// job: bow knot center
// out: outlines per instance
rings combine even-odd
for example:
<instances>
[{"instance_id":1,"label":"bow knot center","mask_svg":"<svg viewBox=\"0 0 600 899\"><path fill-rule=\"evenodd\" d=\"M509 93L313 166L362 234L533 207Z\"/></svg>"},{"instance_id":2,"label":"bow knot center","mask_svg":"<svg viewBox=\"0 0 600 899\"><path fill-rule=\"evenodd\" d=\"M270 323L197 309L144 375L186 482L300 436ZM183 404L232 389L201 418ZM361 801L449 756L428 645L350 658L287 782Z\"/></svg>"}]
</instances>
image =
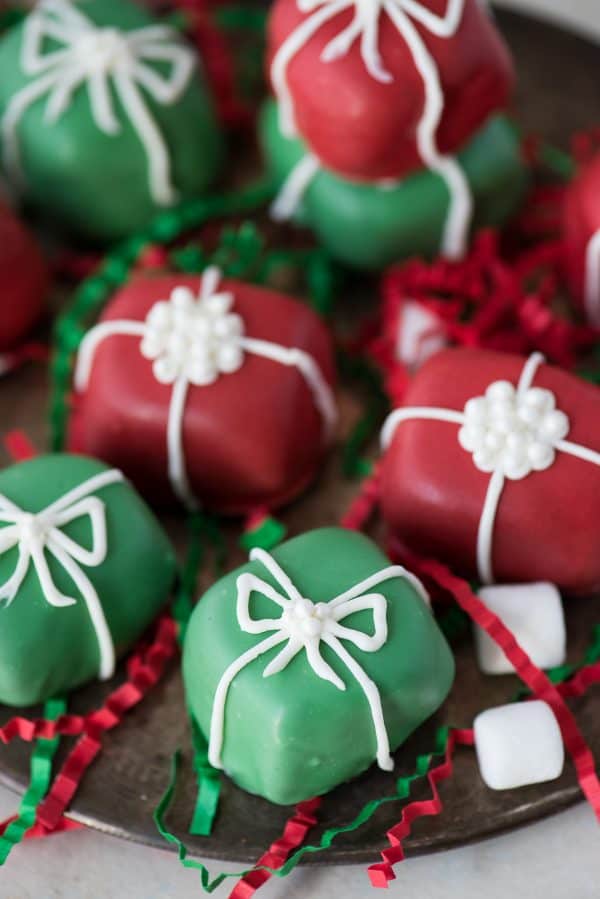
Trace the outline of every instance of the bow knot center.
<instances>
[{"instance_id":1,"label":"bow knot center","mask_svg":"<svg viewBox=\"0 0 600 899\"><path fill-rule=\"evenodd\" d=\"M115 28L107 27L87 30L78 37L74 44L74 51L79 61L85 66L86 70L90 72L107 74L114 71L119 67L127 66L134 60L126 38L122 32Z\"/></svg>"},{"instance_id":2,"label":"bow knot center","mask_svg":"<svg viewBox=\"0 0 600 899\"><path fill-rule=\"evenodd\" d=\"M34 543L44 543L49 529L38 515L29 513L23 513L18 523L21 542L28 546Z\"/></svg>"},{"instance_id":3,"label":"bow knot center","mask_svg":"<svg viewBox=\"0 0 600 899\"><path fill-rule=\"evenodd\" d=\"M294 602L284 614L285 623L291 635L295 636L301 639L319 637L327 630L330 617L329 605L325 603L315 603L305 597Z\"/></svg>"}]
</instances>

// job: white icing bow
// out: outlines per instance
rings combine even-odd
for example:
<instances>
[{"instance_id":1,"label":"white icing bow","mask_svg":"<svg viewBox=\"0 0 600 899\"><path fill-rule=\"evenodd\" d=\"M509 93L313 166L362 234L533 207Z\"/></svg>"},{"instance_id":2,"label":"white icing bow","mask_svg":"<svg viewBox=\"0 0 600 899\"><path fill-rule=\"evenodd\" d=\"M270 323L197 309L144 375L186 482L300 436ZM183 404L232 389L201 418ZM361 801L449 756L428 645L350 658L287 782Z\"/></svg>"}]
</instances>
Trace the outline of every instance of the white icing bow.
<instances>
[{"instance_id":1,"label":"white icing bow","mask_svg":"<svg viewBox=\"0 0 600 899\"><path fill-rule=\"evenodd\" d=\"M222 375L231 374L241 369L246 352L298 370L312 393L314 401L323 421L325 441L331 440L337 421L337 412L334 395L315 359L305 351L246 336L242 317L231 312L234 301L232 293L217 292L222 275L217 267L208 267L203 274L200 291L197 299L188 287L180 286L173 290L168 301L161 300L152 307L145 321L119 320L100 323L89 331L80 347L74 378L76 391L82 392L87 388L97 348L108 337L122 335L141 337L140 351L143 356L153 361L153 373L158 382L173 386L167 430L169 477L176 496L188 507L195 508L197 503L187 477L183 445L183 420L189 387L208 387Z\"/></svg>"},{"instance_id":2,"label":"white icing bow","mask_svg":"<svg viewBox=\"0 0 600 899\"><path fill-rule=\"evenodd\" d=\"M491 474L479 524L477 542L477 562L480 579L490 585L494 580L492 560L493 536L499 503L507 480L519 481L536 472L547 470L554 464L558 451L600 466L600 452L566 440L570 427L568 415L556 408L556 399L552 391L532 386L538 369L545 359L540 353L534 353L526 363L516 388L508 381L496 381L489 386L484 397L476 397L468 401L463 412L439 407L408 407L397 409L385 421L381 439L383 449L389 448L398 425L411 420L428 420L459 425L458 440L463 449L472 454L473 463L478 470Z\"/></svg>"},{"instance_id":3,"label":"white icing bow","mask_svg":"<svg viewBox=\"0 0 600 899\"><path fill-rule=\"evenodd\" d=\"M0 495L0 521L7 526L0 528L0 556L17 546L18 558L14 573L0 588L0 598L9 606L17 595L32 563L36 571L45 600L53 607L62 608L76 604L77 599L60 592L54 583L46 557L46 552L55 558L69 576L85 602L97 638L100 655L99 677L106 680L113 675L115 664L115 653L111 636L97 592L80 566L95 567L102 564L107 554L105 504L93 494L111 484L123 481L122 472L111 470L93 477L72 490L43 510L34 514L23 510L3 495ZM76 542L62 531L63 526L87 516L92 530L92 548L87 549Z\"/></svg>"},{"instance_id":4,"label":"white icing bow","mask_svg":"<svg viewBox=\"0 0 600 899\"><path fill-rule=\"evenodd\" d=\"M437 66L414 23L418 23L436 37L449 38L458 30L462 18L465 0L447 0L446 13L442 17L432 12L425 3L414 0L296 0L299 11L310 14L287 38L274 56L271 71L273 86L278 99L281 131L285 137L294 137L297 133L293 100L287 77L288 66L295 56L327 22L348 10L354 10L354 18L324 48L320 59L325 63L330 63L346 55L356 41L360 41L361 56L368 73L379 82L390 83L394 79L382 60L379 50L379 26L381 14L386 14L407 45L425 87L425 101L423 113L416 130L417 145L423 163L444 180L450 194L450 205L442 239L442 253L449 258L461 258L465 253L473 205L470 187L460 166L453 157L442 154L437 145L437 132L444 110L444 95ZM290 217L300 203L303 194L318 171L318 160L309 153L291 173L274 208L275 218Z\"/></svg>"},{"instance_id":5,"label":"white icing bow","mask_svg":"<svg viewBox=\"0 0 600 899\"><path fill-rule=\"evenodd\" d=\"M125 113L139 136L148 157L150 190L153 200L162 206L176 202L177 194L171 182L171 165L168 147L148 108L144 92L160 105L171 105L178 101L187 87L195 65L194 53L181 43L173 29L163 25L153 25L129 31L97 26L69 0L42 0L27 18L24 27L21 61L23 72L34 79L11 99L2 121L5 161L7 166L20 173L18 127L22 117L31 105L46 94L45 121L50 125L58 121L69 107L77 90L87 85L92 118L99 130L108 135L118 134L121 130L112 93L113 87ZM45 51L44 46L48 39L59 43L60 49Z\"/></svg>"},{"instance_id":6,"label":"white icing bow","mask_svg":"<svg viewBox=\"0 0 600 899\"><path fill-rule=\"evenodd\" d=\"M541 471L553 466L558 445L569 434L569 418L556 407L555 397L551 391L533 387L518 392L509 381L496 381L488 387L484 396L471 399L467 402L464 412L465 422L459 433L459 441L463 449L473 453L473 461L477 468L485 473L500 470L509 480L520 480L534 471Z\"/></svg>"},{"instance_id":7,"label":"white icing bow","mask_svg":"<svg viewBox=\"0 0 600 899\"><path fill-rule=\"evenodd\" d=\"M305 651L308 663L316 675L342 691L346 689L344 682L323 658L320 649L321 643L327 645L343 663L361 687L369 704L377 741L377 762L383 770L393 770L393 765L378 687L340 641L348 641L363 652L374 653L381 649L387 641L387 600L383 595L369 592L380 583L396 578L407 579L428 605L429 597L420 581L402 566L391 566L369 577L327 603L315 603L301 594L272 556L260 549L253 549L250 555L251 561L260 561L278 584L281 592L262 579L248 573L241 574L237 581L237 620L243 632L251 634L273 633L233 662L224 673L215 692L211 721L209 748L209 761L215 767L222 768L221 753L224 734L224 716L229 687L239 672L252 662L282 643L286 644L264 669L263 677L270 677L282 671L300 652ZM248 606L253 592L261 594L283 609L280 618L253 619ZM354 613L365 610L372 611L374 629L371 635L343 625L341 621Z\"/></svg>"},{"instance_id":8,"label":"white icing bow","mask_svg":"<svg viewBox=\"0 0 600 899\"><path fill-rule=\"evenodd\" d=\"M153 369L156 379L161 383L172 384L180 377L185 377L195 386L209 385L218 379L219 375L232 373L240 369L244 360L244 352L239 342L244 333L244 322L240 316L231 312L234 302L233 293L216 292L220 275L217 269L211 269L204 275L199 299L189 287L176 287L169 300L155 303L147 316L145 334L140 348L143 356L154 361Z\"/></svg>"}]
</instances>

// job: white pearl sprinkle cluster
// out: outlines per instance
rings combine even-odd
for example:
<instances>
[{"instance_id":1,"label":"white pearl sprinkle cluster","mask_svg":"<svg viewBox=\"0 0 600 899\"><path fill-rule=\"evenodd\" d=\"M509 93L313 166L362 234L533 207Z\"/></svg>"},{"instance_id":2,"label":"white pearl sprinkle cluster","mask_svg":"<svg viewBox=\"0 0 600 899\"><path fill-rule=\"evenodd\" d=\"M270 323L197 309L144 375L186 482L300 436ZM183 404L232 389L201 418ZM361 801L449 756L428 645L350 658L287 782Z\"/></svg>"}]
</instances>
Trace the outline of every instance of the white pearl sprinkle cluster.
<instances>
[{"instance_id":1,"label":"white pearl sprinkle cluster","mask_svg":"<svg viewBox=\"0 0 600 899\"><path fill-rule=\"evenodd\" d=\"M485 396L473 398L467 402L464 412L465 422L459 433L459 444L467 451L472 453L474 463L479 470L489 473L500 470L509 480L520 480L534 471L542 471L553 466L557 444L568 435L570 424L567 415L557 409L554 395L550 390L534 387L520 393L509 381L496 381L488 387Z\"/></svg>"},{"instance_id":2,"label":"white pearl sprinkle cluster","mask_svg":"<svg viewBox=\"0 0 600 899\"><path fill-rule=\"evenodd\" d=\"M146 332L140 347L142 355L149 360L154 360L153 369L155 376L160 383L171 384L183 376L194 386L206 386L215 382L221 374L230 374L240 369L244 360L244 352L239 341L244 333L244 323L240 316L231 312L234 300L233 295L225 292L213 293L199 300L188 287L179 286L172 291L169 301L160 301L153 306L146 319Z\"/></svg>"},{"instance_id":3,"label":"white pearl sprinkle cluster","mask_svg":"<svg viewBox=\"0 0 600 899\"><path fill-rule=\"evenodd\" d=\"M295 601L289 608L285 609L281 620L284 627L290 636L301 641L307 639L320 637L327 629L330 616L330 610L327 603L314 603L308 599L304 598Z\"/></svg>"}]
</instances>

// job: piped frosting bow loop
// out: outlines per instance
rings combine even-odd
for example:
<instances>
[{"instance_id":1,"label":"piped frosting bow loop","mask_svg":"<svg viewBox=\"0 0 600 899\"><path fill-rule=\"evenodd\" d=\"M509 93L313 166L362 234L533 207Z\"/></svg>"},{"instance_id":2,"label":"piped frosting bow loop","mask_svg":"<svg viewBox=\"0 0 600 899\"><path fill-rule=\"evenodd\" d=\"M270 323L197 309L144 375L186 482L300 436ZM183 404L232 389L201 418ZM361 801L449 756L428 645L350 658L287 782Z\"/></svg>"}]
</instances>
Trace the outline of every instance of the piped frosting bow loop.
<instances>
[{"instance_id":1,"label":"piped frosting bow loop","mask_svg":"<svg viewBox=\"0 0 600 899\"><path fill-rule=\"evenodd\" d=\"M317 676L332 683L343 692L346 688L342 680L324 660L320 651L321 642L331 646L333 638L348 640L365 652L376 652L386 643L388 634L386 598L380 594L356 595L356 588L352 593L327 603L313 601L302 596L289 578L269 555L260 550L253 550L251 560L259 560L276 579L281 589L281 593L261 579L247 572L238 579L237 617L242 631L258 634L278 630L282 641L288 640L281 652L265 667L264 676L269 677L283 670L298 653L305 649L309 664ZM251 595L256 591L281 607L282 613L281 617L255 620L251 617L249 607ZM372 611L374 630L372 635L341 625L339 622L358 611Z\"/></svg>"},{"instance_id":2,"label":"piped frosting bow loop","mask_svg":"<svg viewBox=\"0 0 600 899\"><path fill-rule=\"evenodd\" d=\"M100 653L100 677L104 680L113 674L115 662L114 647L97 592L80 566L96 567L104 562L108 551L105 506L102 500L92 494L106 486L124 480L120 471L110 470L93 477L68 493L39 513L31 513L22 509L5 496L0 494L0 520L5 526L0 529L0 557L16 547L18 554L15 571L0 587L0 599L8 607L16 597L32 564L37 575L46 602L57 609L75 605L78 601L76 596L65 595L56 587L47 559L47 553L62 566L86 604L97 637ZM67 524L87 517L91 528L91 548L83 547L62 530Z\"/></svg>"},{"instance_id":3,"label":"piped frosting bow loop","mask_svg":"<svg viewBox=\"0 0 600 899\"><path fill-rule=\"evenodd\" d=\"M236 613L241 630L250 634L271 634L232 663L223 675L216 691L213 707L209 748L209 758L213 766L222 768L221 753L224 734L225 708L229 686L240 671L259 657L277 647L282 647L263 670L263 677L268 678L284 670L299 653L305 651L308 664L317 677L330 683L341 691L346 691L346 684L321 654L322 644L328 647L355 679L365 694L371 712L377 743L377 762L382 769L391 771L394 767L378 688L359 663L348 651L342 641L351 643L364 653L374 653L380 650L388 641L387 600L382 594L370 592L378 584L396 578L408 579L428 605L430 599L419 580L400 566L391 566L367 578L329 602L316 602L303 596L272 556L260 549L254 549L250 556L251 561L260 561L277 584L277 588L248 571L238 577ZM280 617L253 618L250 611L250 600L253 593L260 594L282 610ZM372 612L372 634L341 623L352 614L365 611Z\"/></svg>"},{"instance_id":4,"label":"piped frosting bow loop","mask_svg":"<svg viewBox=\"0 0 600 899\"><path fill-rule=\"evenodd\" d=\"M354 8L354 17L347 27L342 30L327 44L322 53L322 62L330 62L346 55L356 41L360 41L362 58L365 66L373 78L387 84L393 81L393 77L383 64L379 50L379 21L382 13L387 13L399 30L398 18L410 16L434 35L440 37L449 37L454 33L462 15L462 1L449 0L444 16L432 12L426 5L415 0L332 0L298 0L298 7L302 13L313 13L320 9L329 18L341 11Z\"/></svg>"},{"instance_id":5,"label":"piped frosting bow loop","mask_svg":"<svg viewBox=\"0 0 600 899\"><path fill-rule=\"evenodd\" d=\"M109 135L118 134L122 129L111 88L115 90L123 111L138 135L148 157L150 193L158 205L170 205L176 201L177 193L171 182L171 165L168 146L148 107L146 96L163 106L177 103L189 83L195 64L194 53L181 43L173 29L162 25L153 25L129 31L97 26L69 0L42 0L25 21L21 59L22 73L34 79L13 97L2 120L5 162L16 174L21 172L18 133L21 118L32 104L47 95L44 117L49 125L56 123L68 109L77 90L87 85L92 118L100 131ZM58 49L47 49L48 40L58 45Z\"/></svg>"}]
</instances>

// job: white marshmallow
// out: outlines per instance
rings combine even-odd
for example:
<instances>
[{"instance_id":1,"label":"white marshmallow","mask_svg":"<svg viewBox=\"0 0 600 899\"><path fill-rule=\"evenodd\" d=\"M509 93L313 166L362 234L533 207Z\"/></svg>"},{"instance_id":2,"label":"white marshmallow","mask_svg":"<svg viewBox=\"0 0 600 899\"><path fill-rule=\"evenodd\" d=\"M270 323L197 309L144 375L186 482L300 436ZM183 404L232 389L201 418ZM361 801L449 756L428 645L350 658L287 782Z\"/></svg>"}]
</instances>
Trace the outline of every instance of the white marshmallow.
<instances>
[{"instance_id":1,"label":"white marshmallow","mask_svg":"<svg viewBox=\"0 0 600 899\"><path fill-rule=\"evenodd\" d=\"M486 785L492 790L505 790L553 780L561 775L564 763L564 747L559 727L550 705L542 701L528 701L489 709L476 717L474 724L475 746L481 776Z\"/></svg>"},{"instance_id":2,"label":"white marshmallow","mask_svg":"<svg viewBox=\"0 0 600 899\"><path fill-rule=\"evenodd\" d=\"M479 596L485 605L500 618L535 665L543 670L564 664L566 657L566 628L561 596L556 587L549 583L534 583L532 584L491 586L480 589ZM483 630L475 625L474 630L476 653L479 666L484 673L494 675L512 673L514 668L503 652Z\"/></svg>"},{"instance_id":3,"label":"white marshmallow","mask_svg":"<svg viewBox=\"0 0 600 899\"><path fill-rule=\"evenodd\" d=\"M423 365L433 355L446 347L448 343L441 321L434 313L421 304L413 300L407 300L403 305L401 311L397 337L396 354L397 359L413 370Z\"/></svg>"}]
</instances>

